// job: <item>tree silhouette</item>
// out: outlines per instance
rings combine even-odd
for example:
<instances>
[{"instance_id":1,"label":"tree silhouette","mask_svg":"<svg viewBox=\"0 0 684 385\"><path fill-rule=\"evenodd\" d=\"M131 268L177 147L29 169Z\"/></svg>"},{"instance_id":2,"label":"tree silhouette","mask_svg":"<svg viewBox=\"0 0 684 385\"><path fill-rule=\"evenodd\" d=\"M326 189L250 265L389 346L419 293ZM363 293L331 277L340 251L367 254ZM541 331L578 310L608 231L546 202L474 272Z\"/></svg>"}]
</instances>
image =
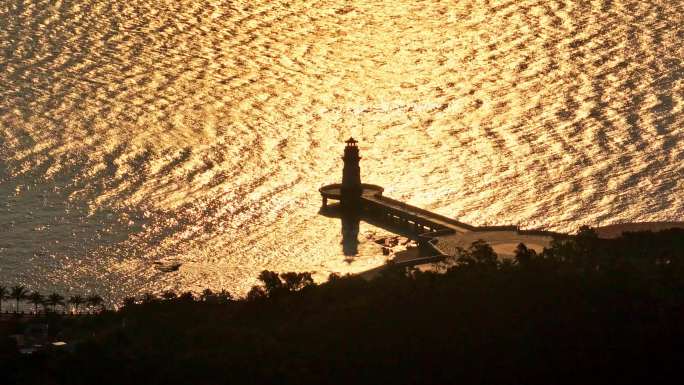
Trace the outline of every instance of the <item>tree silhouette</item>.
<instances>
[{"instance_id":1,"label":"tree silhouette","mask_svg":"<svg viewBox=\"0 0 684 385\"><path fill-rule=\"evenodd\" d=\"M12 287L10 295L10 297L16 301L16 310L18 313L19 307L19 302L24 299L25 299L28 293L28 291L25 287L21 285L17 285L17 286Z\"/></svg>"},{"instance_id":2,"label":"tree silhouette","mask_svg":"<svg viewBox=\"0 0 684 385\"><path fill-rule=\"evenodd\" d=\"M265 291L269 296L271 295L283 287L283 282L282 282L278 273L272 271L264 270L259 274L258 278L263 284Z\"/></svg>"},{"instance_id":3,"label":"tree silhouette","mask_svg":"<svg viewBox=\"0 0 684 385\"><path fill-rule=\"evenodd\" d=\"M211 289L207 288L205 289L204 289L200 295L200 300L204 302L212 302L215 297L215 295L213 291Z\"/></svg>"},{"instance_id":4,"label":"tree silhouette","mask_svg":"<svg viewBox=\"0 0 684 385\"><path fill-rule=\"evenodd\" d=\"M231 294L227 290L223 289L221 291L215 294L216 299L218 303L225 304L230 302L233 298Z\"/></svg>"},{"instance_id":5,"label":"tree silhouette","mask_svg":"<svg viewBox=\"0 0 684 385\"><path fill-rule=\"evenodd\" d=\"M55 307L58 305L64 306L64 297L61 295L57 293L53 292L48 297L46 303L50 306L51 306L53 311L55 311Z\"/></svg>"},{"instance_id":6,"label":"tree silhouette","mask_svg":"<svg viewBox=\"0 0 684 385\"><path fill-rule=\"evenodd\" d=\"M253 286L247 294L245 298L249 301L255 301L267 297L267 294L265 290L260 286Z\"/></svg>"},{"instance_id":7,"label":"tree silhouette","mask_svg":"<svg viewBox=\"0 0 684 385\"><path fill-rule=\"evenodd\" d=\"M2 306L3 300L9 298L8 296L9 292L7 287L5 286L0 286L0 314L2 311Z\"/></svg>"},{"instance_id":8,"label":"tree silhouette","mask_svg":"<svg viewBox=\"0 0 684 385\"><path fill-rule=\"evenodd\" d=\"M521 243L516 247L515 254L515 261L521 266L525 266L531 262L537 255L534 249L529 249L525 244Z\"/></svg>"},{"instance_id":9,"label":"tree silhouette","mask_svg":"<svg viewBox=\"0 0 684 385\"><path fill-rule=\"evenodd\" d=\"M38 306L40 305L44 305L45 300L43 295L36 291L35 291L28 295L27 298L29 302L30 303L34 305L34 310L35 314L38 314Z\"/></svg>"},{"instance_id":10,"label":"tree silhouette","mask_svg":"<svg viewBox=\"0 0 684 385\"><path fill-rule=\"evenodd\" d=\"M73 305L75 309L76 313L79 313L79 309L81 304L85 303L85 299L81 296L79 295L75 295L71 297L70 297L68 301L68 303Z\"/></svg>"},{"instance_id":11,"label":"tree silhouette","mask_svg":"<svg viewBox=\"0 0 684 385\"><path fill-rule=\"evenodd\" d=\"M94 308L97 308L98 306L102 306L103 302L104 302L102 297L96 294L92 294L94 295L89 295L86 299L86 303L90 306Z\"/></svg>"},{"instance_id":12,"label":"tree silhouette","mask_svg":"<svg viewBox=\"0 0 684 385\"><path fill-rule=\"evenodd\" d=\"M283 282L283 287L290 291L297 291L302 289L308 286L313 285L314 282L311 273L307 272L303 273L289 272L287 273L280 274L280 278L282 278Z\"/></svg>"},{"instance_id":13,"label":"tree silhouette","mask_svg":"<svg viewBox=\"0 0 684 385\"><path fill-rule=\"evenodd\" d=\"M459 256L457 260L458 264L463 266L480 267L496 267L498 257L491 246L483 240L477 240L471 244L471 246L466 250L459 248Z\"/></svg>"}]
</instances>

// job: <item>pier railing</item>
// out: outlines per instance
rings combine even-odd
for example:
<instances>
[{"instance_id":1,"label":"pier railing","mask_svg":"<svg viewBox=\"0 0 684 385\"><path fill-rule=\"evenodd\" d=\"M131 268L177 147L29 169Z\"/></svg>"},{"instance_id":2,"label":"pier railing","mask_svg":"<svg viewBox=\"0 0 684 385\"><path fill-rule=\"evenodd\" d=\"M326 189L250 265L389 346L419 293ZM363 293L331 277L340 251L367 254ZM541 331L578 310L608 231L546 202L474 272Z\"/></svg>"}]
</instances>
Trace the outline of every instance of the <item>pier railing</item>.
<instances>
[{"instance_id":1,"label":"pier railing","mask_svg":"<svg viewBox=\"0 0 684 385\"><path fill-rule=\"evenodd\" d=\"M383 196L378 195L371 198L367 197L363 197L362 199L372 203L402 212L402 211L410 215L416 214L426 221L430 221L432 219L460 228L470 231L476 230L477 228L468 224L456 220L421 208L407 204L397 200Z\"/></svg>"}]
</instances>

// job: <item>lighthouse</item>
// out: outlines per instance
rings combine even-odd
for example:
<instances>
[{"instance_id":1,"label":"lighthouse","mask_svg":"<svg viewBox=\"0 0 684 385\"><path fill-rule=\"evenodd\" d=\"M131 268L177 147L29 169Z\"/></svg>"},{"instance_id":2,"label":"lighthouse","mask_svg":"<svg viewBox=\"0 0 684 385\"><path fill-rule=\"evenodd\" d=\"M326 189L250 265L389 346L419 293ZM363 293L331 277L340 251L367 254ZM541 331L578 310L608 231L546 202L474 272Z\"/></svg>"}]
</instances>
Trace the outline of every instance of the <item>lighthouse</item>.
<instances>
[{"instance_id":1,"label":"lighthouse","mask_svg":"<svg viewBox=\"0 0 684 385\"><path fill-rule=\"evenodd\" d=\"M322 197L322 209L327 210L328 206L328 199L339 201L343 209L348 212L354 212L363 208L363 197L370 197L381 198L384 189L380 186L369 184L361 183L360 168L359 164L361 159L359 153L358 142L353 138L349 138L346 142L343 158L343 168L342 183L337 183L324 186L319 189Z\"/></svg>"},{"instance_id":2,"label":"lighthouse","mask_svg":"<svg viewBox=\"0 0 684 385\"><path fill-rule=\"evenodd\" d=\"M354 205L358 203L363 191L360 174L360 159L358 143L354 138L350 138L346 142L343 159L344 164L341 191L341 200L343 205Z\"/></svg>"}]
</instances>

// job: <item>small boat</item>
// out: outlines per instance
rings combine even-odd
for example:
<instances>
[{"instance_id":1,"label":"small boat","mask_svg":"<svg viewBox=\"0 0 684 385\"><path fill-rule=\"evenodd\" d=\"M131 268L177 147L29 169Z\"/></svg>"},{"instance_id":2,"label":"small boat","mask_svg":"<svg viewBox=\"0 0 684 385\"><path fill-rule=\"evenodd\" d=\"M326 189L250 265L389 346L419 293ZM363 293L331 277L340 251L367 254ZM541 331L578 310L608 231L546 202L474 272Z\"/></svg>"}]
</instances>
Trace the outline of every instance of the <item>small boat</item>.
<instances>
[{"instance_id":1,"label":"small boat","mask_svg":"<svg viewBox=\"0 0 684 385\"><path fill-rule=\"evenodd\" d=\"M156 261L158 262L154 262L156 269L160 271L165 273L177 271L181 267L182 263L175 261L168 261L164 262Z\"/></svg>"}]
</instances>

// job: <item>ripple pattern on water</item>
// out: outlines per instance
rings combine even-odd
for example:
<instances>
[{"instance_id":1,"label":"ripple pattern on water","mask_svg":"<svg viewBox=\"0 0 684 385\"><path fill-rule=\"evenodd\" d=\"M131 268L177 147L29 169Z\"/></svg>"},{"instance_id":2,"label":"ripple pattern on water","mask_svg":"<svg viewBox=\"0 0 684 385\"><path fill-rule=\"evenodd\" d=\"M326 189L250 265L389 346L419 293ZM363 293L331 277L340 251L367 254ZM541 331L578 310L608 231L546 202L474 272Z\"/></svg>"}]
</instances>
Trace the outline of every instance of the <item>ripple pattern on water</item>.
<instances>
[{"instance_id":1,"label":"ripple pattern on water","mask_svg":"<svg viewBox=\"0 0 684 385\"><path fill-rule=\"evenodd\" d=\"M0 279L69 290L97 290L114 298L144 290L193 289L209 286L243 292L261 269L316 271L321 278L331 272L361 271L385 260L370 238L378 230L362 223L360 256L350 263L342 258L339 222L318 215L318 186L339 179L341 141L351 134L361 139L364 179L386 186L387 194L475 224L508 223L570 231L581 225L637 220L681 220L684 164L684 5L681 1L591 0L336 1L42 0L19 0L0 4ZM178 273L160 273L152 262L171 259L183 261Z\"/></svg>"}]
</instances>

